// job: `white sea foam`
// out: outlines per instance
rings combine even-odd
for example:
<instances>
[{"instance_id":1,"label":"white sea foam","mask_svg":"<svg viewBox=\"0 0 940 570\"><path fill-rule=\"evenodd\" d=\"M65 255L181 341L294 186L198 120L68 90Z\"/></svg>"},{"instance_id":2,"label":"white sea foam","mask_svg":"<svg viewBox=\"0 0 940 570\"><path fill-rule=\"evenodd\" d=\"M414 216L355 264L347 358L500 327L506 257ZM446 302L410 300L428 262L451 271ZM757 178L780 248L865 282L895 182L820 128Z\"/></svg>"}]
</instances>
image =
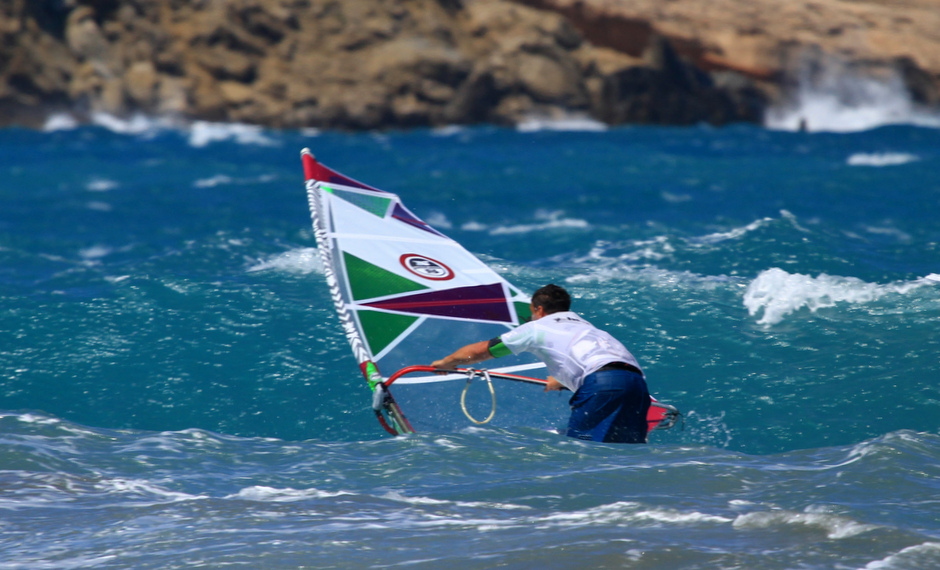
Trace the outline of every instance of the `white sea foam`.
<instances>
[{"instance_id":1,"label":"white sea foam","mask_svg":"<svg viewBox=\"0 0 940 570\"><path fill-rule=\"evenodd\" d=\"M154 119L138 114L126 119L119 118L109 114L103 113L94 113L92 116L92 122L97 125L108 129L114 132L122 134L145 134L154 133L160 130L173 127L172 123L165 119Z\"/></svg>"},{"instance_id":2,"label":"white sea foam","mask_svg":"<svg viewBox=\"0 0 940 570\"><path fill-rule=\"evenodd\" d=\"M107 246L97 245L80 250L79 255L86 260L95 260L107 256L113 252L113 248Z\"/></svg>"},{"instance_id":3,"label":"white sea foam","mask_svg":"<svg viewBox=\"0 0 940 570\"><path fill-rule=\"evenodd\" d=\"M425 217L425 221L434 228L446 230L453 227L452 223L443 212L432 212L429 216Z\"/></svg>"},{"instance_id":4,"label":"white sea foam","mask_svg":"<svg viewBox=\"0 0 940 570\"><path fill-rule=\"evenodd\" d=\"M489 228L485 224L475 221L471 221L465 223L461 225L461 229L465 231L485 231Z\"/></svg>"},{"instance_id":5,"label":"white sea foam","mask_svg":"<svg viewBox=\"0 0 940 570\"><path fill-rule=\"evenodd\" d=\"M72 130L78 127L79 125L78 121L71 115L66 113L58 113L47 117L42 130L46 132L50 132L68 130Z\"/></svg>"},{"instance_id":6,"label":"white sea foam","mask_svg":"<svg viewBox=\"0 0 940 570\"><path fill-rule=\"evenodd\" d=\"M913 239L911 235L897 228L882 226L871 226L867 225L863 227L866 232L870 234L890 237L894 238L899 242L903 242L907 243L912 241Z\"/></svg>"},{"instance_id":7,"label":"white sea foam","mask_svg":"<svg viewBox=\"0 0 940 570\"><path fill-rule=\"evenodd\" d=\"M7 570L27 568L34 570L63 570L84 569L99 566L119 558L119 554L87 555L71 556L64 558L60 555L55 557L53 562L49 562L50 552L44 552L37 554L14 553L11 548L4 561L0 561L0 570Z\"/></svg>"},{"instance_id":8,"label":"white sea foam","mask_svg":"<svg viewBox=\"0 0 940 570\"><path fill-rule=\"evenodd\" d=\"M136 135L154 135L162 131L172 130L182 132L188 135L189 144L194 147L203 147L216 142L233 141L240 144L266 146L279 146L274 138L267 136L261 126L238 123L217 123L205 121L197 121L190 123L166 117L150 117L140 114L136 114L128 118L124 118L105 113L95 112L89 118L90 123L119 134ZM49 117L42 129L47 132L74 129L82 125L77 118L68 114L57 114ZM302 133L307 136L316 136L319 132L309 130Z\"/></svg>"},{"instance_id":9,"label":"white sea foam","mask_svg":"<svg viewBox=\"0 0 940 570\"><path fill-rule=\"evenodd\" d=\"M633 240L630 245L635 248L633 251L619 255L618 260L622 262L625 261L634 262L646 260L657 260L666 259L675 253L676 249L667 236L659 236L646 240ZM603 255L596 246L589 252L589 256L593 256L602 257Z\"/></svg>"},{"instance_id":10,"label":"white sea foam","mask_svg":"<svg viewBox=\"0 0 940 570\"><path fill-rule=\"evenodd\" d=\"M253 125L234 123L215 123L203 121L197 121L190 126L189 144L194 147L203 147L216 142L232 141L242 144L250 144L264 146L277 146L278 144L275 140L265 135L262 127Z\"/></svg>"},{"instance_id":11,"label":"white sea foam","mask_svg":"<svg viewBox=\"0 0 940 570\"><path fill-rule=\"evenodd\" d=\"M694 410L689 410L685 415L683 428L694 434L695 440L719 448L728 448L733 438L732 431L729 427L726 412L722 411L715 415L708 415L699 413Z\"/></svg>"},{"instance_id":12,"label":"white sea foam","mask_svg":"<svg viewBox=\"0 0 940 570\"><path fill-rule=\"evenodd\" d=\"M186 493L168 490L160 486L148 481L136 479L132 479L117 478L115 479L106 479L98 482L93 486L100 491L132 494L156 497L159 499L156 504L162 503L167 501L175 502L204 499L208 497L201 495L193 495Z\"/></svg>"},{"instance_id":13,"label":"white sea foam","mask_svg":"<svg viewBox=\"0 0 940 570\"><path fill-rule=\"evenodd\" d=\"M940 128L940 115L920 107L913 103L899 73L888 70L879 77L863 75L853 71L843 62L835 58L827 58L806 65L800 74L798 90L788 104L770 109L765 116L765 125L771 129L843 132L863 131L885 125L907 124Z\"/></svg>"},{"instance_id":14,"label":"white sea foam","mask_svg":"<svg viewBox=\"0 0 940 570\"><path fill-rule=\"evenodd\" d=\"M872 302L890 294L904 294L930 283L932 279L924 278L908 282L899 282L885 285L869 283L853 277L833 276L822 274L816 277L800 274L792 274L780 268L772 268L761 273L750 284L745 292L743 302L752 317L763 311L758 323L768 325L778 324L787 316L801 309L806 308L813 312L825 307L832 307L839 303L863 304Z\"/></svg>"},{"instance_id":15,"label":"white sea foam","mask_svg":"<svg viewBox=\"0 0 940 570\"><path fill-rule=\"evenodd\" d=\"M97 177L90 180L85 186L86 190L93 192L106 192L114 189L118 187L118 182L111 180Z\"/></svg>"},{"instance_id":16,"label":"white sea foam","mask_svg":"<svg viewBox=\"0 0 940 570\"><path fill-rule=\"evenodd\" d=\"M218 174L210 177L196 180L193 184L194 187L201 188L212 188L218 186L237 184L252 184L269 182L277 178L272 174L246 178L234 178L230 176L222 174Z\"/></svg>"},{"instance_id":17,"label":"white sea foam","mask_svg":"<svg viewBox=\"0 0 940 570\"><path fill-rule=\"evenodd\" d=\"M671 525L683 527L732 523L735 519L691 510L685 511L674 509L645 506L635 502L620 501L579 510L556 512L548 514L527 514L533 509L528 506L502 503L480 502L445 501L423 497L404 497L393 491L382 498L411 505L415 509L400 509L392 522L386 521L400 529L415 528L474 527L480 531L504 530L512 528L557 529L566 529L610 525L639 525L658 526ZM451 505L465 509L501 510L518 511L520 515L509 518L488 516L475 517L468 513L447 516L446 508ZM364 523L373 526L378 522L374 519L369 519ZM432 507L428 511L420 507Z\"/></svg>"},{"instance_id":18,"label":"white sea foam","mask_svg":"<svg viewBox=\"0 0 940 570\"><path fill-rule=\"evenodd\" d=\"M444 137L458 135L468 131L467 127L460 125L447 125L433 128L431 132L432 136Z\"/></svg>"},{"instance_id":19,"label":"white sea foam","mask_svg":"<svg viewBox=\"0 0 940 570\"><path fill-rule=\"evenodd\" d=\"M607 130L607 126L603 123L584 115L574 114L573 115L556 118L551 118L534 116L526 118L517 124L516 129L520 132L557 131L575 131L598 132Z\"/></svg>"},{"instance_id":20,"label":"white sea foam","mask_svg":"<svg viewBox=\"0 0 940 570\"><path fill-rule=\"evenodd\" d=\"M522 224L507 226L498 226L489 230L490 235L501 235L520 234L561 229L588 229L591 225L585 220L563 217L565 212L559 211L538 210L535 214L535 218L542 221L537 223L529 224Z\"/></svg>"},{"instance_id":21,"label":"white sea foam","mask_svg":"<svg viewBox=\"0 0 940 570\"><path fill-rule=\"evenodd\" d=\"M634 268L624 265L644 260L661 260L670 257L676 250L669 237L663 235L643 240L610 241L604 240L597 241L587 254L572 261L579 264L600 264L599 269L606 273L610 270L632 272Z\"/></svg>"},{"instance_id":22,"label":"white sea foam","mask_svg":"<svg viewBox=\"0 0 940 570\"><path fill-rule=\"evenodd\" d=\"M275 488L267 486L252 486L240 490L238 493L226 496L225 499L239 499L264 502L293 502L314 499L330 498L339 496L353 494L345 491L330 492L322 491L314 488L306 489L280 488Z\"/></svg>"},{"instance_id":23,"label":"white sea foam","mask_svg":"<svg viewBox=\"0 0 940 570\"><path fill-rule=\"evenodd\" d=\"M0 417L15 417L20 421L26 423L33 423L41 425L53 425L61 423L61 420L54 418L42 416L30 413L18 414L9 413L11 414L6 414L0 415Z\"/></svg>"},{"instance_id":24,"label":"white sea foam","mask_svg":"<svg viewBox=\"0 0 940 570\"><path fill-rule=\"evenodd\" d=\"M506 503L502 503L483 501L451 501L418 496L417 497L404 495L396 491L391 491L381 496L382 498L413 505L453 505L465 508L494 508L504 510L532 510L531 506Z\"/></svg>"},{"instance_id":25,"label":"white sea foam","mask_svg":"<svg viewBox=\"0 0 940 570\"><path fill-rule=\"evenodd\" d=\"M715 276L703 275L687 271L680 271L666 270L653 267L634 268L631 262L625 262L621 259L617 259L603 265L591 268L582 274L572 275L566 278L564 282L573 284L586 283L601 283L613 280L625 279L639 281L654 287L672 290L687 287L702 290L713 290L726 287L736 282L735 278L722 275Z\"/></svg>"},{"instance_id":26,"label":"white sea foam","mask_svg":"<svg viewBox=\"0 0 940 570\"><path fill-rule=\"evenodd\" d=\"M122 134L145 134L154 133L163 129L172 128L176 123L168 119L155 119L139 114L133 116L129 118L121 118L107 113L95 112L89 118L89 123ZM49 116L43 127L44 131L48 132L77 129L82 123L70 113L60 113Z\"/></svg>"},{"instance_id":27,"label":"white sea foam","mask_svg":"<svg viewBox=\"0 0 940 570\"><path fill-rule=\"evenodd\" d=\"M880 167L901 165L920 160L918 156L908 153L889 152L885 153L856 153L850 156L846 161L849 166L861 166Z\"/></svg>"},{"instance_id":28,"label":"white sea foam","mask_svg":"<svg viewBox=\"0 0 940 570\"><path fill-rule=\"evenodd\" d=\"M301 248L281 253L261 261L250 267L247 271L252 272L270 270L280 271L299 274L322 273L323 271L322 261L316 248Z\"/></svg>"},{"instance_id":29,"label":"white sea foam","mask_svg":"<svg viewBox=\"0 0 940 570\"><path fill-rule=\"evenodd\" d=\"M230 184L233 180L230 176L218 174L208 178L200 179L193 183L193 186L199 188L209 188L221 185Z\"/></svg>"},{"instance_id":30,"label":"white sea foam","mask_svg":"<svg viewBox=\"0 0 940 570\"><path fill-rule=\"evenodd\" d=\"M543 525L572 527L601 524L614 524L622 522L649 522L679 524L712 523L730 523L733 519L721 516L692 511L685 512L672 509L654 508L645 507L636 502L620 501L611 504L607 504L579 511L563 512L545 516L533 521L536 525Z\"/></svg>"},{"instance_id":31,"label":"white sea foam","mask_svg":"<svg viewBox=\"0 0 940 570\"><path fill-rule=\"evenodd\" d=\"M502 226L494 228L490 231L490 235L500 235L517 234L539 232L547 230L570 229L586 229L591 226L585 220L577 219L560 218L537 224L523 224L511 226Z\"/></svg>"},{"instance_id":32,"label":"white sea foam","mask_svg":"<svg viewBox=\"0 0 940 570\"><path fill-rule=\"evenodd\" d=\"M683 193L684 194L679 194L666 191L662 191L660 194L663 199L667 202L677 204L691 201L694 199L691 195Z\"/></svg>"},{"instance_id":33,"label":"white sea foam","mask_svg":"<svg viewBox=\"0 0 940 570\"><path fill-rule=\"evenodd\" d=\"M691 241L691 243L706 244L712 244L719 243L724 241L736 239L746 234L762 228L768 223L773 222L774 218L766 217L753 222L745 226L737 228L724 232L718 232L697 238Z\"/></svg>"},{"instance_id":34,"label":"white sea foam","mask_svg":"<svg viewBox=\"0 0 940 570\"><path fill-rule=\"evenodd\" d=\"M723 275L711 276L663 270L638 265L672 258L680 247L687 246L694 248L708 248L728 241L739 240L752 233L774 224L788 224L797 231L804 232L810 231L801 225L793 213L781 209L779 218L766 217L758 219L745 225L701 236L681 237L662 235L643 240L597 241L587 254L571 260L575 265L584 267L586 273L570 277L568 282L581 282L604 281L625 277L645 279L649 278L666 284L687 283L711 288L718 284L724 284L739 279Z\"/></svg>"},{"instance_id":35,"label":"white sea foam","mask_svg":"<svg viewBox=\"0 0 940 570\"><path fill-rule=\"evenodd\" d=\"M777 218L765 217L738 228L733 228L727 231L715 233L687 240L691 245L711 245L725 241L737 239L747 234L760 229L771 223L775 222ZM796 216L787 210L780 210L781 219L788 222L796 229L803 232L809 231L800 225L797 220Z\"/></svg>"},{"instance_id":36,"label":"white sea foam","mask_svg":"<svg viewBox=\"0 0 940 570\"><path fill-rule=\"evenodd\" d=\"M926 542L921 544L905 547L898 552L883 559L868 563L862 570L905 570L913 568L923 569L940 567L940 542Z\"/></svg>"},{"instance_id":37,"label":"white sea foam","mask_svg":"<svg viewBox=\"0 0 940 570\"><path fill-rule=\"evenodd\" d=\"M824 531L828 539L840 539L849 538L879 528L873 525L860 523L843 516L819 512L795 512L783 510L775 511L756 512L739 515L734 521L732 525L735 529L764 529L777 527L796 526L812 527Z\"/></svg>"}]
</instances>

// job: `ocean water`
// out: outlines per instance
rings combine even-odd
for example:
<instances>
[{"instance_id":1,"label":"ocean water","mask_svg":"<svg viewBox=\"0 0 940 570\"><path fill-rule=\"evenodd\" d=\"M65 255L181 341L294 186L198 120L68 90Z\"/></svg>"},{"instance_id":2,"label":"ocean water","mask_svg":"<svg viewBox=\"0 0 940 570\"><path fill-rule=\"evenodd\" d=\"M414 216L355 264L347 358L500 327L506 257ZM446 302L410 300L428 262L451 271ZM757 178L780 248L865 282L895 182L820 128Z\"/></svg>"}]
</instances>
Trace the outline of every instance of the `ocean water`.
<instances>
[{"instance_id":1,"label":"ocean water","mask_svg":"<svg viewBox=\"0 0 940 570\"><path fill-rule=\"evenodd\" d=\"M46 131L0 129L0 568L362 568L839 568L902 569L940 568L940 129L906 124L803 132L751 126L605 129L590 123L528 124L518 129L484 127L355 134L264 130L246 126L103 120L93 127L55 120ZM552 281L570 288L578 312L624 341L645 367L653 394L684 411L682 426L652 433L647 447L577 442L557 433L566 421L566 396L530 390L499 391L515 408L484 427L465 425L398 438L385 435L370 411L370 395L335 318L311 231L298 152L304 147L345 174L400 195L411 210L470 249L527 292ZM456 410L460 403L442 398L441 410ZM441 338L442 356L454 348Z\"/></svg>"}]
</instances>

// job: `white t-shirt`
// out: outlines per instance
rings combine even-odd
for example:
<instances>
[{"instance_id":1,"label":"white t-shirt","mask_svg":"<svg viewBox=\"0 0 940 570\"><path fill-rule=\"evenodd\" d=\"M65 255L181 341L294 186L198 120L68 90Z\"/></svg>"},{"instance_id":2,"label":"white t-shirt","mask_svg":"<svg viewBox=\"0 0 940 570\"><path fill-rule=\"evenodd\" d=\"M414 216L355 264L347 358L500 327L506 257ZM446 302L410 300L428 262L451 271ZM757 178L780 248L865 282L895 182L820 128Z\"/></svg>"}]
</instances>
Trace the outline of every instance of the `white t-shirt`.
<instances>
[{"instance_id":1,"label":"white t-shirt","mask_svg":"<svg viewBox=\"0 0 940 570\"><path fill-rule=\"evenodd\" d=\"M577 391L583 382L584 377L611 362L624 362L640 368L635 357L618 341L609 334L596 328L572 311L554 313L522 325L500 336L501 342L514 354L529 352L545 363L550 374L571 391Z\"/></svg>"}]
</instances>

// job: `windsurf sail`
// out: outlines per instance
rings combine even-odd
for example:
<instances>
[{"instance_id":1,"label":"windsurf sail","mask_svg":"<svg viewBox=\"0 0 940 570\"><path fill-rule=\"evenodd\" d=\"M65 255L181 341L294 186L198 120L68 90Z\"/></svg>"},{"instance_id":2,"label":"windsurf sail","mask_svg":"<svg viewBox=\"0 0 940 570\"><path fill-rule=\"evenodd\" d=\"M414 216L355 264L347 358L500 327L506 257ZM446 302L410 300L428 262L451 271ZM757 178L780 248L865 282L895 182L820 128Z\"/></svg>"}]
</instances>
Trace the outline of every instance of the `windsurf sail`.
<instances>
[{"instance_id":1,"label":"windsurf sail","mask_svg":"<svg viewBox=\"0 0 940 570\"><path fill-rule=\"evenodd\" d=\"M301 153L313 226L330 291L345 333L361 370L375 394L375 410L386 429L395 434L414 431L383 384L388 375L411 364L429 363L439 357L443 346L455 346L497 336L529 319L529 298L456 242L440 233L407 209L398 196L351 179L319 163L307 148ZM542 367L534 359L518 358L506 364L516 370Z\"/></svg>"},{"instance_id":2,"label":"windsurf sail","mask_svg":"<svg viewBox=\"0 0 940 570\"><path fill-rule=\"evenodd\" d=\"M415 431L388 389L392 385L435 383L467 378L466 371L447 375L435 375L428 364L452 348L498 336L528 320L530 298L449 237L443 235L407 209L397 195L356 181L319 163L308 148L301 152L312 222L329 289L341 323L360 368L373 392L373 408L382 426L393 435ZM487 380L494 377L544 385L545 366L529 354L500 358L500 367L487 371ZM658 426L672 411L656 420Z\"/></svg>"}]
</instances>

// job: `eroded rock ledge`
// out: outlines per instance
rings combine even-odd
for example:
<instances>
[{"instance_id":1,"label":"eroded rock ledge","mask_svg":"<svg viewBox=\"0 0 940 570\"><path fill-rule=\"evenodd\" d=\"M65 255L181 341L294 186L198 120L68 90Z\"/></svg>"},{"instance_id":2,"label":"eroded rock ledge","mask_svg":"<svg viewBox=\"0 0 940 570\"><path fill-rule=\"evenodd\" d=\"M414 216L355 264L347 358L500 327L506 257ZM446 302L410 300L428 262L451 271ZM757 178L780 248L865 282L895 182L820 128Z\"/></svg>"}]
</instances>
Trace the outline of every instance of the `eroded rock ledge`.
<instances>
[{"instance_id":1,"label":"eroded rock ledge","mask_svg":"<svg viewBox=\"0 0 940 570\"><path fill-rule=\"evenodd\" d=\"M795 46L828 47L808 37L778 35L766 42L763 24L715 17L710 8L723 1L751 14L755 3L731 0L674 0L670 2L599 0L68 0L9 0L0 5L0 123L40 126L50 113L67 111L82 117L98 111L124 117L133 113L292 128L377 129L486 122L509 125L531 117L554 118L579 115L611 123L690 124L760 121L767 103L780 96ZM851 57L901 70L914 97L926 103L937 103L937 63L916 53L871 51ZM818 5L847 4L829 0Z\"/></svg>"}]
</instances>

